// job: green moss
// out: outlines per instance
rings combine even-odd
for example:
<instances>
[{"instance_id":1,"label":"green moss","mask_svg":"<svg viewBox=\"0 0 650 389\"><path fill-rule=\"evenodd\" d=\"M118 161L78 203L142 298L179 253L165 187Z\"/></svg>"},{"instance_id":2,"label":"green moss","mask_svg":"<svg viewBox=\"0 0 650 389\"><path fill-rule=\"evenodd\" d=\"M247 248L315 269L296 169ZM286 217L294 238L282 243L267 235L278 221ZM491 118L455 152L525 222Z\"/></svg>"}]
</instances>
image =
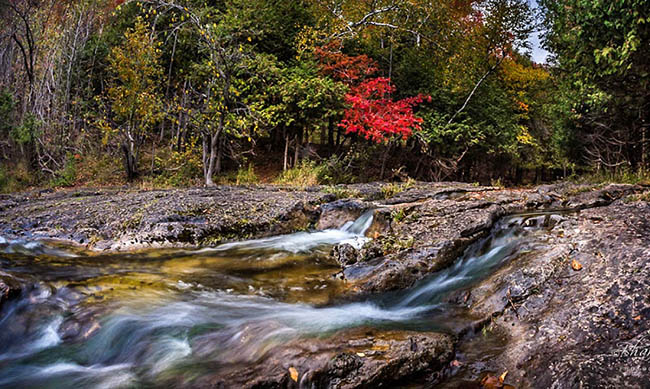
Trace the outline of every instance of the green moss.
<instances>
[{"instance_id":1,"label":"green moss","mask_svg":"<svg viewBox=\"0 0 650 389\"><path fill-rule=\"evenodd\" d=\"M144 215L142 211L137 211L131 218L127 219L122 223L122 227L123 231L132 230L137 228L141 223L143 219Z\"/></svg>"},{"instance_id":2,"label":"green moss","mask_svg":"<svg viewBox=\"0 0 650 389\"><path fill-rule=\"evenodd\" d=\"M403 221L406 217L406 213L404 209L405 208L401 208L397 210L393 210L391 213L391 217L394 222L399 223Z\"/></svg>"},{"instance_id":3,"label":"green moss","mask_svg":"<svg viewBox=\"0 0 650 389\"><path fill-rule=\"evenodd\" d=\"M625 203L629 203L642 201L650 203L650 191L641 194L637 194L631 195L625 198L624 201Z\"/></svg>"},{"instance_id":4,"label":"green moss","mask_svg":"<svg viewBox=\"0 0 650 389\"><path fill-rule=\"evenodd\" d=\"M411 236L400 237L393 235L386 235L375 240L382 248L383 253L386 254L395 253L404 250L409 249L413 247L415 243L415 238Z\"/></svg>"},{"instance_id":5,"label":"green moss","mask_svg":"<svg viewBox=\"0 0 650 389\"><path fill-rule=\"evenodd\" d=\"M338 186L328 185L321 190L325 193L333 194L337 199L359 198L362 194L357 190L347 188L343 186Z\"/></svg>"},{"instance_id":6,"label":"green moss","mask_svg":"<svg viewBox=\"0 0 650 389\"><path fill-rule=\"evenodd\" d=\"M382 195L384 199L388 199L414 186L416 182L414 180L410 179L405 182L399 184L395 183L391 183L382 185L381 189Z\"/></svg>"}]
</instances>

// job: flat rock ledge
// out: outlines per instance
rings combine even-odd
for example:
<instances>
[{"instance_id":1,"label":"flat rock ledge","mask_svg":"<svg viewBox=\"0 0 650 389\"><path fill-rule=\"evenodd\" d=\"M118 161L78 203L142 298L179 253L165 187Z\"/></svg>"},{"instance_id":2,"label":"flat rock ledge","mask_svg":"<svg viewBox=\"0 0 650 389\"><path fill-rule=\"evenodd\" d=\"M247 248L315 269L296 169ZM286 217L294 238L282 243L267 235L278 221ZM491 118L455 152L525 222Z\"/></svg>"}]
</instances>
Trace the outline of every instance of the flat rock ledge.
<instances>
[{"instance_id":1,"label":"flat rock ledge","mask_svg":"<svg viewBox=\"0 0 650 389\"><path fill-rule=\"evenodd\" d=\"M327 339L305 339L274 348L266 353L264 357L248 366L244 363L224 368L213 377L197 383L198 387L235 388L339 388L343 389L358 388L390 388L406 382L420 382L431 384L439 381L445 376L441 373L452 360L453 354L453 339L449 335L434 333L424 333L404 331L382 331L361 328L353 330L343 331Z\"/></svg>"}]
</instances>

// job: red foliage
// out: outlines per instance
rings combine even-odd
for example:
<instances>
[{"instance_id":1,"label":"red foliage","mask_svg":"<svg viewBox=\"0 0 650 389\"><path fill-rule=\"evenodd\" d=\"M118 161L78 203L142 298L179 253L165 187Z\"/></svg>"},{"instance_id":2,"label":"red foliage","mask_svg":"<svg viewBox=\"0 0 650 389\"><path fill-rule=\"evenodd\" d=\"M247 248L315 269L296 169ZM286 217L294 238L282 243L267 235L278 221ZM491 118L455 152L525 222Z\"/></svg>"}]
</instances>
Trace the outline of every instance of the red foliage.
<instances>
[{"instance_id":1,"label":"red foliage","mask_svg":"<svg viewBox=\"0 0 650 389\"><path fill-rule=\"evenodd\" d=\"M391 85L389 79L380 77L368 80L351 89L344 100L351 106L345 112L344 118L339 126L346 129L346 133L355 133L379 143L395 135L407 140L413 131L421 130L422 119L414 115L413 107L424 101L432 101L430 96L421 95L396 101L390 97L395 88Z\"/></svg>"},{"instance_id":2,"label":"red foliage","mask_svg":"<svg viewBox=\"0 0 650 389\"><path fill-rule=\"evenodd\" d=\"M393 136L398 136L406 140L414 130L421 130L422 119L414 115L413 108L424 101L431 101L431 96L421 95L396 101L390 97L395 90L388 78L365 78L378 71L378 64L367 55L349 56L333 49L339 43L335 42L327 46L315 49L315 54L319 62L323 73L350 85L350 91L345 95L345 100L349 107L345 112L339 127L345 128L346 133L354 133L379 143Z\"/></svg>"},{"instance_id":3,"label":"red foliage","mask_svg":"<svg viewBox=\"0 0 650 389\"><path fill-rule=\"evenodd\" d=\"M315 54L320 64L322 73L330 76L345 83L350 84L356 82L362 78L374 74L378 69L377 63L372 59L365 55L349 56L333 49L337 42L333 43L323 47L316 47Z\"/></svg>"}]
</instances>

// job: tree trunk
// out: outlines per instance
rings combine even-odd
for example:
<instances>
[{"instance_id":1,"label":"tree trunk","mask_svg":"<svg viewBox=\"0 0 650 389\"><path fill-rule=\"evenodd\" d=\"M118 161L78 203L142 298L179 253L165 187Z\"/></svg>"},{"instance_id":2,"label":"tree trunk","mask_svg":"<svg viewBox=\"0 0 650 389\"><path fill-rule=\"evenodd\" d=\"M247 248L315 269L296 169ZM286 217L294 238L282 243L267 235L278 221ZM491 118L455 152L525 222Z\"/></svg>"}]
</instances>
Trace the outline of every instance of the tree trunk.
<instances>
[{"instance_id":1,"label":"tree trunk","mask_svg":"<svg viewBox=\"0 0 650 389\"><path fill-rule=\"evenodd\" d=\"M204 177L207 177L207 169L208 165L207 154L208 145L207 141L207 137L204 133L202 136L202 155L203 171Z\"/></svg>"},{"instance_id":2,"label":"tree trunk","mask_svg":"<svg viewBox=\"0 0 650 389\"><path fill-rule=\"evenodd\" d=\"M212 178L215 171L215 167L217 158L218 150L220 130L215 133L210 135L210 154L208 162L207 171L205 177L205 185L209 187L216 186Z\"/></svg>"},{"instance_id":3,"label":"tree trunk","mask_svg":"<svg viewBox=\"0 0 650 389\"><path fill-rule=\"evenodd\" d=\"M464 103L452 116L446 125L450 125L457 116L465 109L476 92L480 86L491 73L496 70L505 58L503 55L496 63L496 64L489 69L479 80L474 87L464 102Z\"/></svg>"},{"instance_id":4,"label":"tree trunk","mask_svg":"<svg viewBox=\"0 0 650 389\"><path fill-rule=\"evenodd\" d=\"M298 135L295 135L294 138L294 150L293 167L297 167L299 160L299 151L300 143L298 137Z\"/></svg>"},{"instance_id":5,"label":"tree trunk","mask_svg":"<svg viewBox=\"0 0 650 389\"><path fill-rule=\"evenodd\" d=\"M217 158L214 173L216 174L220 174L222 170L222 166L223 152L225 144L225 139L224 137L220 137L218 141L219 147L218 145Z\"/></svg>"},{"instance_id":6,"label":"tree trunk","mask_svg":"<svg viewBox=\"0 0 650 389\"><path fill-rule=\"evenodd\" d=\"M641 170L644 175L647 170L646 149L647 138L647 128L644 124L642 128L641 150Z\"/></svg>"},{"instance_id":7,"label":"tree trunk","mask_svg":"<svg viewBox=\"0 0 650 389\"><path fill-rule=\"evenodd\" d=\"M322 127L321 130L319 144L323 146L326 145L327 140L327 129L324 127ZM314 142L315 144L315 139Z\"/></svg>"},{"instance_id":8,"label":"tree trunk","mask_svg":"<svg viewBox=\"0 0 650 389\"><path fill-rule=\"evenodd\" d=\"M383 156L381 169L380 176L380 180L383 180L384 178L386 164L390 151L391 147L391 143L389 142L386 148L386 150Z\"/></svg>"},{"instance_id":9,"label":"tree trunk","mask_svg":"<svg viewBox=\"0 0 650 389\"><path fill-rule=\"evenodd\" d=\"M328 145L330 149L330 153L331 152L334 146L334 123L333 118L330 117L328 123Z\"/></svg>"},{"instance_id":10,"label":"tree trunk","mask_svg":"<svg viewBox=\"0 0 650 389\"><path fill-rule=\"evenodd\" d=\"M295 167L299 164L300 160L300 149L302 145L303 134L302 133L302 129L300 129L298 133L295 137L295 145L294 162L293 166Z\"/></svg>"},{"instance_id":11,"label":"tree trunk","mask_svg":"<svg viewBox=\"0 0 650 389\"><path fill-rule=\"evenodd\" d=\"M288 167L288 153L290 140L289 142L289 136L288 131L287 133L285 129L285 137L284 135L285 140L284 155L283 167L283 171L286 171Z\"/></svg>"},{"instance_id":12,"label":"tree trunk","mask_svg":"<svg viewBox=\"0 0 650 389\"><path fill-rule=\"evenodd\" d=\"M127 175L127 180L131 181L136 178L138 174L137 169L136 159L134 153L134 142L130 141L128 144L126 143L122 145L122 148L124 155L125 170Z\"/></svg>"}]
</instances>

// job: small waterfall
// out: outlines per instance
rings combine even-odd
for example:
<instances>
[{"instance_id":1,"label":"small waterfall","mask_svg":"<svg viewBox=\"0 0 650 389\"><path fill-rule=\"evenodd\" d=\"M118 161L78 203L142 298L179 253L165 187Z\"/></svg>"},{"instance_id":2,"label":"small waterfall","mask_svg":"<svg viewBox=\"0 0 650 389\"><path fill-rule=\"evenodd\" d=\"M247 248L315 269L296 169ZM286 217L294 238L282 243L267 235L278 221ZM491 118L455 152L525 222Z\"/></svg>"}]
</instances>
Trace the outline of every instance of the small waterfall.
<instances>
[{"instance_id":1,"label":"small waterfall","mask_svg":"<svg viewBox=\"0 0 650 389\"><path fill-rule=\"evenodd\" d=\"M353 222L347 222L339 229L329 229L320 231L308 232L300 232L284 235L258 239L223 244L214 248L207 248L198 251L200 252L239 250L277 250L295 253L304 253L314 249L320 246L347 243L359 248L369 240L364 234L372 224L374 215L374 210L368 210Z\"/></svg>"},{"instance_id":2,"label":"small waterfall","mask_svg":"<svg viewBox=\"0 0 650 389\"><path fill-rule=\"evenodd\" d=\"M401 308L417 306L434 303L444 294L470 285L484 276L489 274L506 261L515 253L517 239L512 232L502 237L496 238L490 243L489 250L481 255L465 255L450 267L437 273L425 281L421 282L405 294L394 306Z\"/></svg>"},{"instance_id":3,"label":"small waterfall","mask_svg":"<svg viewBox=\"0 0 650 389\"><path fill-rule=\"evenodd\" d=\"M374 219L374 210L368 210L353 222L347 222L340 230L363 236L370 227Z\"/></svg>"}]
</instances>

